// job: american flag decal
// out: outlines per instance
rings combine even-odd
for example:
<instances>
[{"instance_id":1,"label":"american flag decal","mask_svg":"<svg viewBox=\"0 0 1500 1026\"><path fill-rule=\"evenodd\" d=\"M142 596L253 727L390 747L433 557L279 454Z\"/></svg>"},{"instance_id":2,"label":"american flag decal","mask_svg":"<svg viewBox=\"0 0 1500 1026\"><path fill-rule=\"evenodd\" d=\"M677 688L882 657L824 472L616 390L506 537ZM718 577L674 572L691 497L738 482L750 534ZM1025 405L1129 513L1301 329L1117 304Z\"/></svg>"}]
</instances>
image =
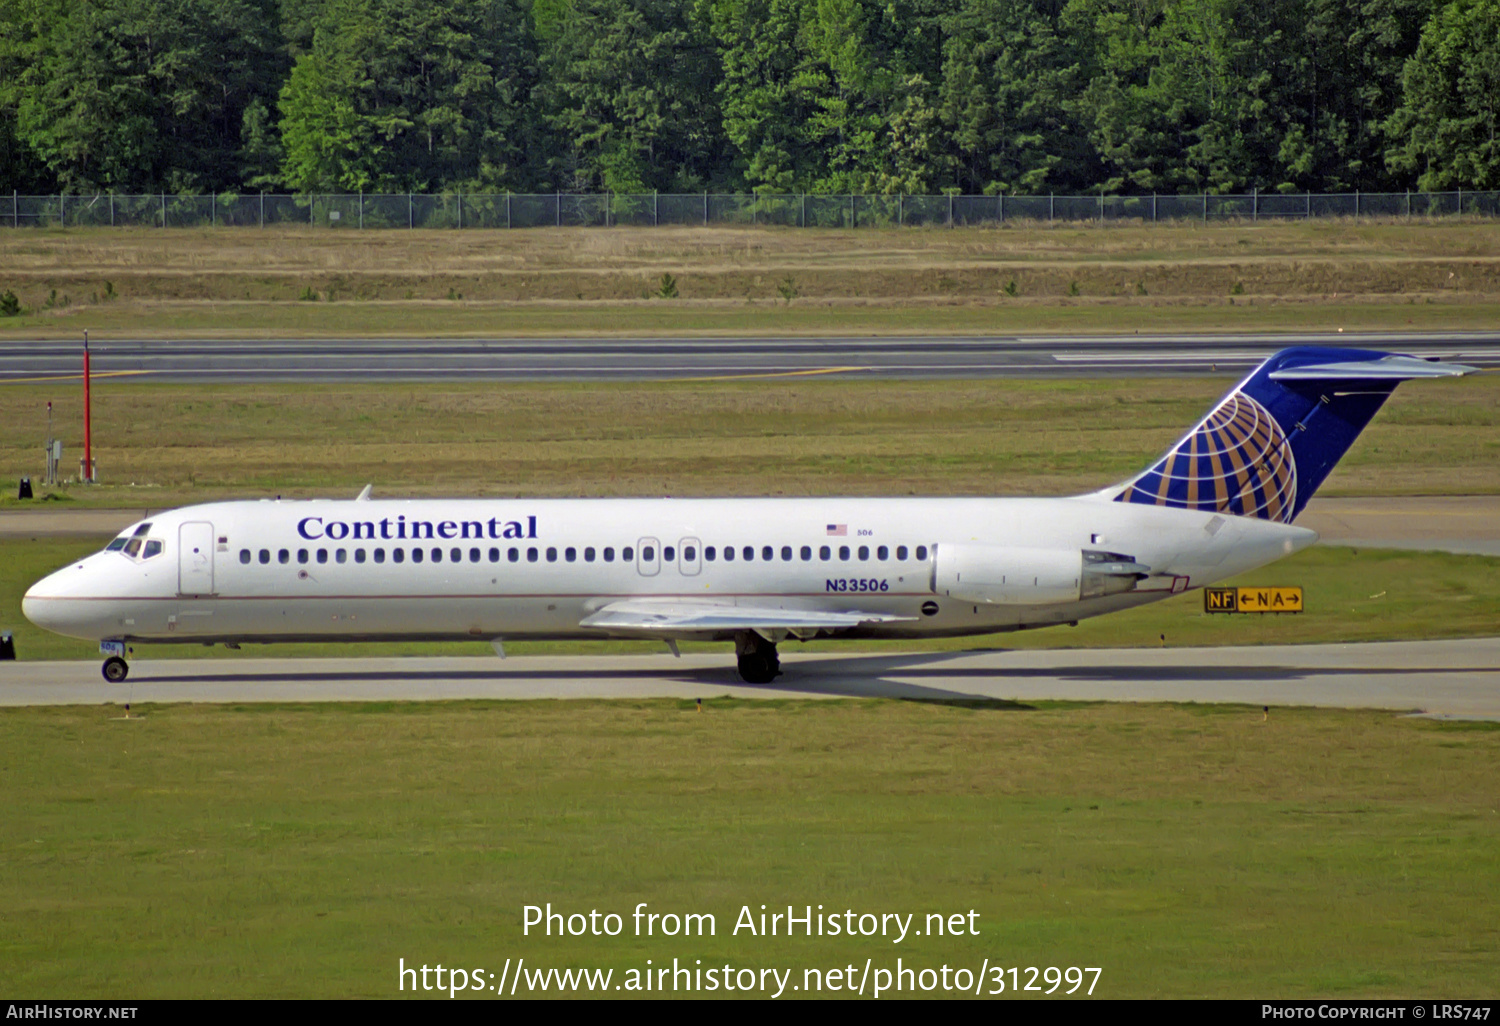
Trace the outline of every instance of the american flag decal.
<instances>
[{"instance_id":1,"label":"american flag decal","mask_svg":"<svg viewBox=\"0 0 1500 1026\"><path fill-rule=\"evenodd\" d=\"M847 524L828 524L826 530L827 536L847 536Z\"/></svg>"}]
</instances>

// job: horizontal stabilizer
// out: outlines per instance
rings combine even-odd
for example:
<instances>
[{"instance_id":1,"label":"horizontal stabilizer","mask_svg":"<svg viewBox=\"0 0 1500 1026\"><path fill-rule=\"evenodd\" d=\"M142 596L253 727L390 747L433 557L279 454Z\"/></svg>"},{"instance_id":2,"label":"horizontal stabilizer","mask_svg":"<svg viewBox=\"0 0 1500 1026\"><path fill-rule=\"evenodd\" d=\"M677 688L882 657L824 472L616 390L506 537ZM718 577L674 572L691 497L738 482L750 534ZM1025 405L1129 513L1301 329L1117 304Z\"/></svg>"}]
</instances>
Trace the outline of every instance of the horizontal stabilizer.
<instances>
[{"instance_id":1,"label":"horizontal stabilizer","mask_svg":"<svg viewBox=\"0 0 1500 1026\"><path fill-rule=\"evenodd\" d=\"M785 630L790 632L847 629L870 623L912 620L916 617L871 612L785 609L667 600L629 599L608 604L579 622L582 627L650 635L676 635L686 633L716 633L762 630Z\"/></svg>"},{"instance_id":2,"label":"horizontal stabilizer","mask_svg":"<svg viewBox=\"0 0 1500 1026\"><path fill-rule=\"evenodd\" d=\"M1404 380L1458 377L1478 370L1461 364L1442 364L1406 355L1379 351L1325 347L1291 347L1271 356L1227 394L1214 409L1153 465L1112 492L1114 501L1162 506L1290 523L1303 509L1389 395Z\"/></svg>"},{"instance_id":3,"label":"horizontal stabilizer","mask_svg":"<svg viewBox=\"0 0 1500 1026\"><path fill-rule=\"evenodd\" d=\"M1271 372L1268 377L1277 381L1303 381L1337 379L1400 381L1462 376L1480 370L1467 365L1437 363L1409 356L1391 354L1375 359L1343 361L1289 367Z\"/></svg>"}]
</instances>

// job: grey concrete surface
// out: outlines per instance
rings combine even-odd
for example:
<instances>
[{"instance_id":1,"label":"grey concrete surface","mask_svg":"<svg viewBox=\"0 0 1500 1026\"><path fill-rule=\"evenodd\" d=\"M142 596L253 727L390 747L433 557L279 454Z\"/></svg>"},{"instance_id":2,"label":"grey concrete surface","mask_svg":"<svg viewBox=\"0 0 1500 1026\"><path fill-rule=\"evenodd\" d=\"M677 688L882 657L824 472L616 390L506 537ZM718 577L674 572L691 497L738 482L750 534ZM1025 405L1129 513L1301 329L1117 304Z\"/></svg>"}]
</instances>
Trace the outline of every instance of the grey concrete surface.
<instances>
[{"instance_id":1,"label":"grey concrete surface","mask_svg":"<svg viewBox=\"0 0 1500 1026\"><path fill-rule=\"evenodd\" d=\"M1313 498L1296 523L1319 532L1322 544L1453 552L1500 557L1500 496L1425 496L1421 497Z\"/></svg>"},{"instance_id":2,"label":"grey concrete surface","mask_svg":"<svg viewBox=\"0 0 1500 1026\"><path fill-rule=\"evenodd\" d=\"M0 664L0 706L167 702L371 701L382 700L651 698L806 698L895 697L920 700L1089 700L1373 708L1450 717L1500 719L1500 638L1443 641L1241 648L1012 651L886 654L801 653L784 646L784 674L773 686L745 686L734 673L732 653L671 655L404 658L138 660L124 684L105 684L96 661Z\"/></svg>"},{"instance_id":3,"label":"grey concrete surface","mask_svg":"<svg viewBox=\"0 0 1500 1026\"><path fill-rule=\"evenodd\" d=\"M1500 367L1500 333L1460 332L1429 334L1230 335L759 338L755 337L602 339L318 339L96 340L91 347L94 373L126 380L193 382L415 380L636 380L830 375L843 377L926 378L1221 374L1242 372L1287 345L1310 344L1383 348L1488 367ZM68 379L81 374L81 346L68 340L0 340L0 383Z\"/></svg>"},{"instance_id":4,"label":"grey concrete surface","mask_svg":"<svg viewBox=\"0 0 1500 1026\"><path fill-rule=\"evenodd\" d=\"M145 507L122 509L68 509L40 503L32 508L16 508L0 510L0 539L55 537L102 537L115 535L128 526L149 517L153 511L160 511L160 506L154 509Z\"/></svg>"}]
</instances>

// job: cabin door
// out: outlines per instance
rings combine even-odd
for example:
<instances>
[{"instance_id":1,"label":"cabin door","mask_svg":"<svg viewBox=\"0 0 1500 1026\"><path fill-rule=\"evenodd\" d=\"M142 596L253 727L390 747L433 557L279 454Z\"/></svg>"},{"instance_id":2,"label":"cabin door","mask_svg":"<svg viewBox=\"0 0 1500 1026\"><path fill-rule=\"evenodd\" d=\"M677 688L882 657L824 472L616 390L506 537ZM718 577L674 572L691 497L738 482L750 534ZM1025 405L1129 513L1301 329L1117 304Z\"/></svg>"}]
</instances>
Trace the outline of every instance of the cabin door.
<instances>
[{"instance_id":1,"label":"cabin door","mask_svg":"<svg viewBox=\"0 0 1500 1026\"><path fill-rule=\"evenodd\" d=\"M180 525L178 549L179 555L179 595L216 595L214 583L214 529L210 522L189 522Z\"/></svg>"}]
</instances>

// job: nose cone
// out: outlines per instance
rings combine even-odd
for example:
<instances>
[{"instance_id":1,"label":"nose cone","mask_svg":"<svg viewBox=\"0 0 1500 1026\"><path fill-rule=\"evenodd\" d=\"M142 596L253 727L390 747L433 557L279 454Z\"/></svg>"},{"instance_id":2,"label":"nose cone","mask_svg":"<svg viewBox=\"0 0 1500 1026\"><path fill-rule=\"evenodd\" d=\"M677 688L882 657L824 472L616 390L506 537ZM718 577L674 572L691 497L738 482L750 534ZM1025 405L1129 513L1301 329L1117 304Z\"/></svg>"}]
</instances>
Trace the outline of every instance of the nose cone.
<instances>
[{"instance_id":1,"label":"nose cone","mask_svg":"<svg viewBox=\"0 0 1500 1026\"><path fill-rule=\"evenodd\" d=\"M24 595L22 601L22 614L36 626L60 634L77 637L92 637L92 633L80 633L87 615L87 603L78 601L77 596L86 576L82 562L56 572L35 583Z\"/></svg>"}]
</instances>

